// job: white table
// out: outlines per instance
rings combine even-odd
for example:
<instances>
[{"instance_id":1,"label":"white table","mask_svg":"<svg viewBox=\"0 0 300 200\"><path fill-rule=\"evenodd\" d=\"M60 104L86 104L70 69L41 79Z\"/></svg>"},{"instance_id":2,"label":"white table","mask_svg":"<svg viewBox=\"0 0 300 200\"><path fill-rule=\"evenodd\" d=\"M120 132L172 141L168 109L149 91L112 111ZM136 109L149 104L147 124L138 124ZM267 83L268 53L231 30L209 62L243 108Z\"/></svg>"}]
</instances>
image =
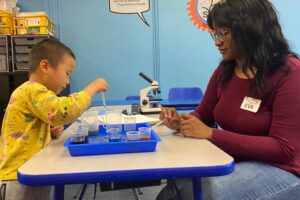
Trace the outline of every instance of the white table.
<instances>
[{"instance_id":1,"label":"white table","mask_svg":"<svg viewBox=\"0 0 300 200\"><path fill-rule=\"evenodd\" d=\"M184 138L180 136L173 135L173 131L163 126L155 128L162 141L157 144L156 152L139 153L117 154L90 156L71 157L67 148L63 147L65 140L69 137L71 129L77 124L73 123L60 138L55 140L18 169L18 179L20 183L33 186L48 185L55 185L55 199L63 199L64 189L64 184L73 184L102 182L121 181L144 180L166 179L175 178L193 178L194 186L194 199L201 199L201 184L198 177L217 176L225 175L232 172L234 168L234 162L233 158L208 141L201 139Z\"/></svg>"}]
</instances>

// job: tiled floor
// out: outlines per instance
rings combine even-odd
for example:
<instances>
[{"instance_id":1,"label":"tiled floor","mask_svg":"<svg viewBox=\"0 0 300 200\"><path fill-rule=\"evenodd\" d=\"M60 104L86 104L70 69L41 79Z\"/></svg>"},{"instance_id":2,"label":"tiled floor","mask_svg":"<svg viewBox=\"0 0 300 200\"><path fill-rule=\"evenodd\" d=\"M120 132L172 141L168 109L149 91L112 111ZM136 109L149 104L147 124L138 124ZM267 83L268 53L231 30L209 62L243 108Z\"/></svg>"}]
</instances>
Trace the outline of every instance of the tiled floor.
<instances>
[{"instance_id":1,"label":"tiled floor","mask_svg":"<svg viewBox=\"0 0 300 200\"><path fill-rule=\"evenodd\" d=\"M134 200L138 199L143 200L155 200L156 197L159 192L165 185L163 184L159 186L144 187L140 189L142 193L143 194L138 194L136 199L133 189L129 189L110 191L100 192L99 187L98 185L97 189L96 198L98 200ZM78 191L81 191L81 185L68 185L66 186L65 187L65 198L66 200L79 199L79 196ZM83 198L85 200L93 200L94 198L94 184L89 184ZM76 194L78 194L77 196L76 198Z\"/></svg>"}]
</instances>

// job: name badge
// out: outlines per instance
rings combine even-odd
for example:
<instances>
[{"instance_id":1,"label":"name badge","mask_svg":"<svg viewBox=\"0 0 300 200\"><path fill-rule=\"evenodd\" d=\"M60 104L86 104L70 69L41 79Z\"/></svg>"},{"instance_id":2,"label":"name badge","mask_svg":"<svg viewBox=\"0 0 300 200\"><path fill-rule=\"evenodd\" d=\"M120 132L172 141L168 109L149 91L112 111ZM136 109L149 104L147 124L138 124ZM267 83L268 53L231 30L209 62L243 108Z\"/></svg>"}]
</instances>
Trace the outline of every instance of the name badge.
<instances>
[{"instance_id":1,"label":"name badge","mask_svg":"<svg viewBox=\"0 0 300 200\"><path fill-rule=\"evenodd\" d=\"M245 110L255 113L257 112L260 106L261 102L261 100L257 99L256 99L249 97L246 96L243 101L240 108L244 110Z\"/></svg>"}]
</instances>

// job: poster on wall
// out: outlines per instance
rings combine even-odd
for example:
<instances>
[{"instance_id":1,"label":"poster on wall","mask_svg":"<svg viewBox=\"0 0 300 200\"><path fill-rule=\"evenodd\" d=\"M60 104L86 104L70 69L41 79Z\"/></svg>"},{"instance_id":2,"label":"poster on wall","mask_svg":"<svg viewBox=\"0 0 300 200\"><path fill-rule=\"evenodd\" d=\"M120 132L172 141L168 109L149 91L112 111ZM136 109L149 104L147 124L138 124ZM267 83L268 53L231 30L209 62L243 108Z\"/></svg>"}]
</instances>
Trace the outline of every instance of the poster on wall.
<instances>
[{"instance_id":1,"label":"poster on wall","mask_svg":"<svg viewBox=\"0 0 300 200\"><path fill-rule=\"evenodd\" d=\"M109 0L109 8L110 12L116 13L119 14L137 14L144 23L145 23L148 27L149 25L143 14L145 12L149 11L150 9L150 0Z\"/></svg>"},{"instance_id":2,"label":"poster on wall","mask_svg":"<svg viewBox=\"0 0 300 200\"><path fill-rule=\"evenodd\" d=\"M187 10L189 11L188 15L190 16L193 23L199 30L201 27L202 31L210 31L210 30L207 24L207 18L209 11L213 6L213 5L217 3L222 0L189 0L191 1L187 2L188 6Z\"/></svg>"}]
</instances>

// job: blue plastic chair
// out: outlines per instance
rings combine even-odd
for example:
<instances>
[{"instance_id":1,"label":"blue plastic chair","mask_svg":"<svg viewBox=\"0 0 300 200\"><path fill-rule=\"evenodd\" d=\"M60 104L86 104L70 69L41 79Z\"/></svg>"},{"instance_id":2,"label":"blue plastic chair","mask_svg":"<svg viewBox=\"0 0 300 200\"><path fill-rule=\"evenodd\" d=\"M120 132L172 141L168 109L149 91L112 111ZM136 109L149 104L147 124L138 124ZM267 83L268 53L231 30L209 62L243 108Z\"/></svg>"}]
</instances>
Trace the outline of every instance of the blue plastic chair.
<instances>
[{"instance_id":1,"label":"blue plastic chair","mask_svg":"<svg viewBox=\"0 0 300 200\"><path fill-rule=\"evenodd\" d=\"M140 96L128 96L124 98L126 99L124 100L140 100ZM155 98L151 95L149 95L147 96L151 99Z\"/></svg>"},{"instance_id":2,"label":"blue plastic chair","mask_svg":"<svg viewBox=\"0 0 300 200\"><path fill-rule=\"evenodd\" d=\"M177 87L175 88L171 88L169 91L169 95L168 99L170 100L177 99L199 99L199 101L202 99L203 95L202 89L198 87ZM195 109L195 107L176 107L177 110L191 110Z\"/></svg>"},{"instance_id":3,"label":"blue plastic chair","mask_svg":"<svg viewBox=\"0 0 300 200\"><path fill-rule=\"evenodd\" d=\"M124 100L140 100L140 96L128 96L124 98L126 99Z\"/></svg>"}]
</instances>

